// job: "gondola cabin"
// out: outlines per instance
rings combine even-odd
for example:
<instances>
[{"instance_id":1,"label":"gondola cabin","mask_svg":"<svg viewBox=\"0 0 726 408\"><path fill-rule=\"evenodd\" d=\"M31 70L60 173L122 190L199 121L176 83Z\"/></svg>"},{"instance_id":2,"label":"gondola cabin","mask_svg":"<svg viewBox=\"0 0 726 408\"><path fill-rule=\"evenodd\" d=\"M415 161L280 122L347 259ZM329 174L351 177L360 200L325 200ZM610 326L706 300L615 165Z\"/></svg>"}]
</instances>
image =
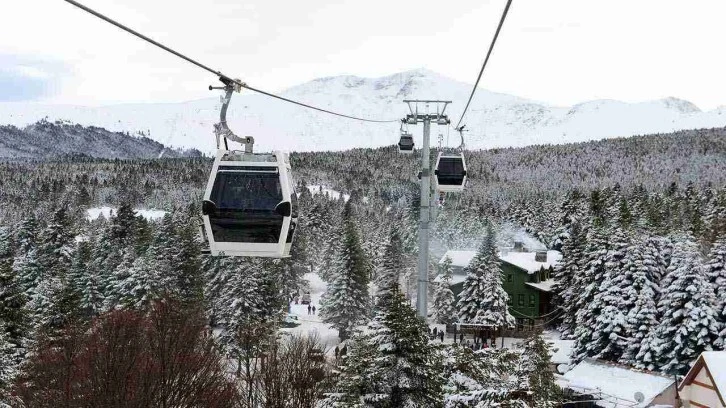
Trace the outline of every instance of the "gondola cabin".
<instances>
[{"instance_id":1,"label":"gondola cabin","mask_svg":"<svg viewBox=\"0 0 726 408\"><path fill-rule=\"evenodd\" d=\"M272 154L256 154L223 150L218 150L206 189L202 208L204 228L210 247L210 251L213 256L271 257L280 258L289 256L298 217L297 199L290 172L291 168L287 156L279 151Z\"/></svg>"},{"instance_id":2,"label":"gondola cabin","mask_svg":"<svg viewBox=\"0 0 726 408\"><path fill-rule=\"evenodd\" d=\"M466 183L467 173L466 166L463 154L447 154L439 153L434 171L436 182L436 188L438 192L448 192L455 193L462 192Z\"/></svg>"},{"instance_id":3,"label":"gondola cabin","mask_svg":"<svg viewBox=\"0 0 726 408\"><path fill-rule=\"evenodd\" d=\"M414 143L412 135L405 133L401 135L400 140L398 144L398 149L400 153L405 154L412 154L414 149Z\"/></svg>"}]
</instances>

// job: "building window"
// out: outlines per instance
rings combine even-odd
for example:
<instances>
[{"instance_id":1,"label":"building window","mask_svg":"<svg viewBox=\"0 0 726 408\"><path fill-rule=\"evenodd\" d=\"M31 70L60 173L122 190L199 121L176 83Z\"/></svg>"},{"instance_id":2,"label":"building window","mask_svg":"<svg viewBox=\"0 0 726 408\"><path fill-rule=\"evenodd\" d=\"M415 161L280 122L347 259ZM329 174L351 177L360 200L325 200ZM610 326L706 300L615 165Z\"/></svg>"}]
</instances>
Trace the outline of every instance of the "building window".
<instances>
[{"instance_id":1,"label":"building window","mask_svg":"<svg viewBox=\"0 0 726 408\"><path fill-rule=\"evenodd\" d=\"M524 319L522 318L516 318L516 322L517 330L522 330L524 326Z\"/></svg>"},{"instance_id":2,"label":"building window","mask_svg":"<svg viewBox=\"0 0 726 408\"><path fill-rule=\"evenodd\" d=\"M506 276L506 281L509 282L513 282L513 275L512 273L508 273Z\"/></svg>"},{"instance_id":3,"label":"building window","mask_svg":"<svg viewBox=\"0 0 726 408\"><path fill-rule=\"evenodd\" d=\"M531 294L533 295L529 295L529 305L530 307L534 307L535 305L535 295Z\"/></svg>"},{"instance_id":4,"label":"building window","mask_svg":"<svg viewBox=\"0 0 726 408\"><path fill-rule=\"evenodd\" d=\"M519 294L518 297L518 304L519 306L523 306L524 304L524 294Z\"/></svg>"},{"instance_id":5,"label":"building window","mask_svg":"<svg viewBox=\"0 0 726 408\"><path fill-rule=\"evenodd\" d=\"M528 319L529 327L530 329L534 329L534 323L535 323L534 319Z\"/></svg>"}]
</instances>

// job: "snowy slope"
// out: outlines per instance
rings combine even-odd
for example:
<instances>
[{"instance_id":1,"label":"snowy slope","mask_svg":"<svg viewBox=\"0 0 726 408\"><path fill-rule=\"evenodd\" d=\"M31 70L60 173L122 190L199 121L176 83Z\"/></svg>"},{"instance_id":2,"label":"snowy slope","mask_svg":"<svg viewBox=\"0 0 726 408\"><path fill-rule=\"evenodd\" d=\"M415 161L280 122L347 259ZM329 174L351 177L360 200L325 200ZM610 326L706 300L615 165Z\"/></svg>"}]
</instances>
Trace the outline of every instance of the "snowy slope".
<instances>
[{"instance_id":1,"label":"snowy slope","mask_svg":"<svg viewBox=\"0 0 726 408\"><path fill-rule=\"evenodd\" d=\"M726 107L704 113L689 102L673 98L633 104L609 100L590 101L570 107L556 107L512 96L479 89L465 122L471 130L467 137L469 148L481 148L574 142L638 134L664 132L682 129L726 126ZM256 136L258 150L281 149L294 151L331 150L388 145L397 142L398 124L375 124L352 121L305 109L259 95L246 92L233 98L229 116L231 125L239 134ZM164 144L176 147L193 147L209 153L214 147L212 127L218 118L219 98L213 98L174 104L131 104L96 107L71 106L5 102L0 104L0 124L27 125L45 117L50 120L65 119L84 125L100 126L112 131L148 132L150 137ZM423 68L379 78L364 78L349 76L322 78L282 91L284 96L353 115L375 118L396 119L407 113L407 107L401 101L407 98L441 98L455 101L448 111L452 120L457 120L470 91L470 85L450 79ZM458 145L458 137L452 133L449 140L452 146ZM442 131L446 140L447 129L434 126L433 132ZM412 130L418 140L420 136L420 128Z\"/></svg>"}]
</instances>

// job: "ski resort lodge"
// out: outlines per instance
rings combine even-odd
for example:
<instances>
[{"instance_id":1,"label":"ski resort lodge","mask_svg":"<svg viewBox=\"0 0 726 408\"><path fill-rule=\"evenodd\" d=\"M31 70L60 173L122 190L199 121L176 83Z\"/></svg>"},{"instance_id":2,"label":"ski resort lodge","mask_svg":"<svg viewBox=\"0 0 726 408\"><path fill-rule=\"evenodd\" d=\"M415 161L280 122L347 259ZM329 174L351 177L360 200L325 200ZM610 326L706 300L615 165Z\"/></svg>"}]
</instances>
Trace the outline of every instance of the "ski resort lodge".
<instances>
[{"instance_id":1,"label":"ski resort lodge","mask_svg":"<svg viewBox=\"0 0 726 408\"><path fill-rule=\"evenodd\" d=\"M703 408L707 407L712 408L726 408L726 351L708 351L701 354L679 385L678 390L679 396L684 407Z\"/></svg>"},{"instance_id":2,"label":"ski resort lodge","mask_svg":"<svg viewBox=\"0 0 726 408\"><path fill-rule=\"evenodd\" d=\"M554 266L563 258L559 251L528 251L521 242L516 242L513 248L504 248L500 250L499 257L504 278L503 287L509 296L509 311L517 320L517 329L521 330L533 327L535 323L545 323L552 313L551 296L554 280L552 276ZM476 251L458 251L450 250L445 253L438 264L441 265L447 257L451 258L453 275L451 288L456 296L461 292L466 275L464 271L476 254Z\"/></svg>"}]
</instances>

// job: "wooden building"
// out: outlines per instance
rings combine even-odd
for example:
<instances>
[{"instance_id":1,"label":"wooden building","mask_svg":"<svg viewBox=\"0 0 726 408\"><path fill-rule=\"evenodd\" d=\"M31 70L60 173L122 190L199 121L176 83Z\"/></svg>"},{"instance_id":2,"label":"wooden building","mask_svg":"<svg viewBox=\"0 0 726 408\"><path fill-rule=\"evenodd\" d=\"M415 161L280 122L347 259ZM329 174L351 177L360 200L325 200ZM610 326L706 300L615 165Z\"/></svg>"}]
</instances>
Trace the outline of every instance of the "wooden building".
<instances>
[{"instance_id":1,"label":"wooden building","mask_svg":"<svg viewBox=\"0 0 726 408\"><path fill-rule=\"evenodd\" d=\"M554 317L551 302L551 294L554 281L552 277L553 269L563 256L557 251L529 251L518 242L514 248L504 248L499 253L503 275L503 288L510 297L509 310L516 320L518 330L531 328L536 324L546 322L548 318ZM440 266L448 256L452 262L453 279L451 288L457 297L462 290L466 275L464 271L476 254L476 251L449 251L441 258Z\"/></svg>"},{"instance_id":2,"label":"wooden building","mask_svg":"<svg viewBox=\"0 0 726 408\"><path fill-rule=\"evenodd\" d=\"M681 382L678 388L679 397L684 407L705 408L726 408L726 351L710 351L708 352L703 352Z\"/></svg>"}]
</instances>

